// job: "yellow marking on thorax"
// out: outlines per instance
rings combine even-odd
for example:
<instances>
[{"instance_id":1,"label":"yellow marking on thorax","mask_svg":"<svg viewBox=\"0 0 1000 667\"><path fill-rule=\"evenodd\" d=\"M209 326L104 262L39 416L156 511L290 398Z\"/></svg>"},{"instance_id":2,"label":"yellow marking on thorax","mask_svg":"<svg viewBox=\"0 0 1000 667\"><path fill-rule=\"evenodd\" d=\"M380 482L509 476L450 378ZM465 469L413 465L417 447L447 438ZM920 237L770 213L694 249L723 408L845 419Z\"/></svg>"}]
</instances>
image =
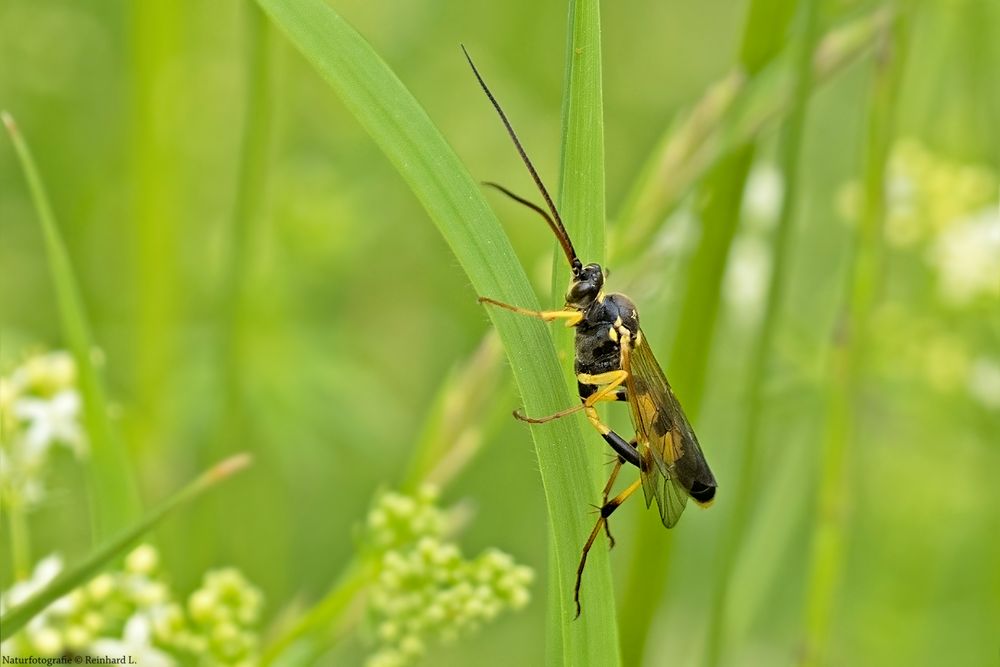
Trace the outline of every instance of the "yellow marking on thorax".
<instances>
[{"instance_id":1,"label":"yellow marking on thorax","mask_svg":"<svg viewBox=\"0 0 1000 667\"><path fill-rule=\"evenodd\" d=\"M619 337L617 332L615 328L611 327L608 332L609 339L615 342L618 342Z\"/></svg>"}]
</instances>

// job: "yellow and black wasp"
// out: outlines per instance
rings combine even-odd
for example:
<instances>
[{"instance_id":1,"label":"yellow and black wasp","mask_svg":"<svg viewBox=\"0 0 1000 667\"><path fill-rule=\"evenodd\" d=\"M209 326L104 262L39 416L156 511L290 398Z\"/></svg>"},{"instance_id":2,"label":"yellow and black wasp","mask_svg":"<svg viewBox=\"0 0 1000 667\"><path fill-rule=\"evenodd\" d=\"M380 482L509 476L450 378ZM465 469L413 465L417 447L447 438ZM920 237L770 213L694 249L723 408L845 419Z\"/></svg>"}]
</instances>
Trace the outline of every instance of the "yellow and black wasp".
<instances>
[{"instance_id":1,"label":"yellow and black wasp","mask_svg":"<svg viewBox=\"0 0 1000 667\"><path fill-rule=\"evenodd\" d=\"M581 404L542 418L531 418L515 412L515 417L530 423L543 423L581 411L618 456L604 490L598 519L584 546L576 577L574 599L580 615L579 589L588 553L603 526L613 547L607 518L642 485L648 508L655 498L663 524L669 529L677 523L689 496L704 507L713 502L717 485L693 430L641 330L636 306L626 295L603 292L604 274L599 263L581 264L554 204L505 114L466 51L465 55L482 89L492 103L547 205L548 211L494 183L487 184L541 215L555 234L569 262L572 276L563 310L533 311L480 296L479 302L547 321L564 320L567 327L575 327L575 370ZM594 406L602 401L627 401L636 435L630 442L604 424ZM639 468L640 478L609 500L616 478L625 462Z\"/></svg>"}]
</instances>

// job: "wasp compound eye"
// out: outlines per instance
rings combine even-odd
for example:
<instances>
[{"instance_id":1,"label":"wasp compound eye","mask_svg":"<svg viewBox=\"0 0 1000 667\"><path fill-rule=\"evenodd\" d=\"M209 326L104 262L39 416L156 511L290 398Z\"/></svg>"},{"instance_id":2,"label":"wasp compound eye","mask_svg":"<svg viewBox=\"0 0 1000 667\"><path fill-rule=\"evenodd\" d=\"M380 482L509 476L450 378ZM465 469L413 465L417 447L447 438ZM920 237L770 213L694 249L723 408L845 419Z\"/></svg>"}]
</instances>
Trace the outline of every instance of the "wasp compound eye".
<instances>
[{"instance_id":1,"label":"wasp compound eye","mask_svg":"<svg viewBox=\"0 0 1000 667\"><path fill-rule=\"evenodd\" d=\"M584 280L580 280L572 283L566 296L566 302L576 306L584 307L595 300L600 290L598 285L590 281Z\"/></svg>"}]
</instances>

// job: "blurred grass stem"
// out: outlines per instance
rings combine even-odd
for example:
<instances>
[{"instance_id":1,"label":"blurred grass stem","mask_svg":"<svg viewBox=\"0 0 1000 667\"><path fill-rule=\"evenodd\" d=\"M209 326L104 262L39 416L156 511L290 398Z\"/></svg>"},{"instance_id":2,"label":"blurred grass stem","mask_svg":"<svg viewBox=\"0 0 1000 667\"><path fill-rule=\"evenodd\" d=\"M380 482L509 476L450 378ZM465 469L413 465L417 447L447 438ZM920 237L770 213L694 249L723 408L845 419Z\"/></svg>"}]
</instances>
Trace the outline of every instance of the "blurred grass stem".
<instances>
[{"instance_id":1,"label":"blurred grass stem","mask_svg":"<svg viewBox=\"0 0 1000 667\"><path fill-rule=\"evenodd\" d=\"M375 563L366 561L359 556L355 556L341 574L336 583L328 593L266 647L260 659L260 667L266 667L280 660L287 649L300 640L313 638L312 653L319 653L321 648L329 649L333 644L333 636L345 614L374 580L377 573Z\"/></svg>"},{"instance_id":2,"label":"blurred grass stem","mask_svg":"<svg viewBox=\"0 0 1000 667\"><path fill-rule=\"evenodd\" d=\"M22 503L18 502L8 502L5 509L10 532L11 560L13 567L14 581L22 581L29 577L32 569L30 539L30 534L27 524L25 510Z\"/></svg>"},{"instance_id":3,"label":"blurred grass stem","mask_svg":"<svg viewBox=\"0 0 1000 667\"><path fill-rule=\"evenodd\" d=\"M829 411L822 453L815 522L805 610L805 641L800 664L810 666L823 664L845 555L850 509L848 466L857 443L865 346L870 319L881 283L882 238L885 213L886 165L894 134L894 122L898 100L896 94L902 76L907 46L907 15L900 13L892 30L877 51L868 116L861 217L854 241L855 245L846 279L845 302L841 318L833 335L830 363Z\"/></svg>"},{"instance_id":4,"label":"blurred grass stem","mask_svg":"<svg viewBox=\"0 0 1000 667\"><path fill-rule=\"evenodd\" d=\"M804 0L800 10L801 34L793 99L781 144L779 160L785 183L784 193L776 229L772 240L773 259L762 326L756 337L750 371L747 377L745 420L739 476L733 485L728 520L722 530L709 623L705 666L715 667L721 663L725 646L726 611L732 574L747 531L754 496L761 428L767 407L764 392L787 277L789 248L801 174L799 168L804 129L813 76L810 65L818 24L818 0Z\"/></svg>"},{"instance_id":5,"label":"blurred grass stem","mask_svg":"<svg viewBox=\"0 0 1000 667\"><path fill-rule=\"evenodd\" d=\"M224 356L224 388L227 405L227 416L232 426L240 422L242 355L244 351L241 327L247 304L248 268L253 256L255 223L264 205L267 183L270 130L272 110L270 96L272 72L270 53L271 33L266 16L255 3L248 2L246 6L247 48L245 79L244 124L235 201L227 245L228 251L222 272L219 304L223 313L221 343Z\"/></svg>"},{"instance_id":6,"label":"blurred grass stem","mask_svg":"<svg viewBox=\"0 0 1000 667\"><path fill-rule=\"evenodd\" d=\"M751 75L742 68L727 75L710 87L689 112L665 131L656 148L647 159L616 217L618 224L611 244L612 260L617 263L619 257L631 259L633 255L647 246L664 221L694 184L722 157L735 147L748 142L791 112L795 93L795 62L785 63L778 59L756 74ZM812 56L812 91L828 82L872 48L890 23L892 12L883 7L845 25L831 30L819 41Z\"/></svg>"},{"instance_id":7,"label":"blurred grass stem","mask_svg":"<svg viewBox=\"0 0 1000 667\"><path fill-rule=\"evenodd\" d=\"M134 222L138 245L138 257L135 263L136 275L137 318L134 347L136 354L134 366L138 411L130 437L131 441L156 448L163 405L162 395L173 370L170 363L174 348L173 324L177 317L179 280L177 259L183 207L180 201L182 169L177 146L170 138L178 107L176 94L182 92L176 82L177 67L183 63L185 16L180 4L172 2L139 2L130 4L133 22L129 32L133 51L131 59L134 97L132 156L135 177Z\"/></svg>"},{"instance_id":8,"label":"blurred grass stem","mask_svg":"<svg viewBox=\"0 0 1000 667\"><path fill-rule=\"evenodd\" d=\"M702 185L701 236L688 270L684 295L674 319L677 332L666 370L692 422L696 425L721 296L721 284L731 243L738 224L743 191L755 151L753 141L739 144L708 173ZM662 525L641 514L636 514L636 534L622 608L622 641L624 664L641 665L653 619L663 600L668 571L669 549L673 533L664 533ZM782 48L795 6L794 0L753 0L750 5L739 56L741 69L751 78L760 72Z\"/></svg>"},{"instance_id":9,"label":"blurred grass stem","mask_svg":"<svg viewBox=\"0 0 1000 667\"><path fill-rule=\"evenodd\" d=\"M87 461L89 479L93 532L93 538L97 544L132 523L139 515L140 504L126 448L111 424L103 382L94 364L92 352L95 348L81 295L79 284L42 180L31 152L11 115L0 111L3 123L12 140L40 221L62 327L62 332L75 360L83 404L83 421L90 445L90 455Z\"/></svg>"}]
</instances>

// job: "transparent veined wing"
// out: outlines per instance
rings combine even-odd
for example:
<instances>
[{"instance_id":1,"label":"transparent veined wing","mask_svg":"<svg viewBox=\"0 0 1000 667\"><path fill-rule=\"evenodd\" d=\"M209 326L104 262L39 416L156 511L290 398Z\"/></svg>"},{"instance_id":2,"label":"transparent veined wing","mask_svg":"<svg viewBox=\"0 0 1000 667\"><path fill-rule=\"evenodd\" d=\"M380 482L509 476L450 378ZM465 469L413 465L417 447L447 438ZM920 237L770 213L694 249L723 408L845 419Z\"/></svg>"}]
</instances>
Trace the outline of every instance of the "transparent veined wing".
<instances>
[{"instance_id":1,"label":"transparent veined wing","mask_svg":"<svg viewBox=\"0 0 1000 667\"><path fill-rule=\"evenodd\" d=\"M653 353L640 332L635 338L622 341L622 365L627 374L626 387L636 433L641 466L640 471L647 507L656 499L662 522L669 528L676 525L690 495L703 505L709 504L714 497L716 482L705 460L696 436Z\"/></svg>"}]
</instances>

